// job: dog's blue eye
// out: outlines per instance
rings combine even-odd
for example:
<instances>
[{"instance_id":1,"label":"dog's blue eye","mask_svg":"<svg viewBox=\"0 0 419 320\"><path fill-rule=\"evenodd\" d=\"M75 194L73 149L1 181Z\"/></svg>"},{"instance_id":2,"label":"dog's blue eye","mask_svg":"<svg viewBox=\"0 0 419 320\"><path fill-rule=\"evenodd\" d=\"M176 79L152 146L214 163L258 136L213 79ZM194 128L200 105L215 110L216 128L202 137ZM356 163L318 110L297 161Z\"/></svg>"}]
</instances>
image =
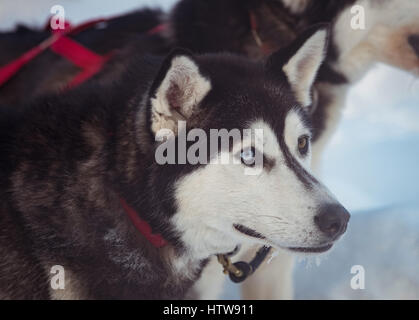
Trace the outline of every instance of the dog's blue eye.
<instances>
[{"instance_id":1,"label":"dog's blue eye","mask_svg":"<svg viewBox=\"0 0 419 320\"><path fill-rule=\"evenodd\" d=\"M252 146L251 148L249 148L242 150L240 155L242 163L248 166L254 166L255 162L255 150Z\"/></svg>"}]
</instances>

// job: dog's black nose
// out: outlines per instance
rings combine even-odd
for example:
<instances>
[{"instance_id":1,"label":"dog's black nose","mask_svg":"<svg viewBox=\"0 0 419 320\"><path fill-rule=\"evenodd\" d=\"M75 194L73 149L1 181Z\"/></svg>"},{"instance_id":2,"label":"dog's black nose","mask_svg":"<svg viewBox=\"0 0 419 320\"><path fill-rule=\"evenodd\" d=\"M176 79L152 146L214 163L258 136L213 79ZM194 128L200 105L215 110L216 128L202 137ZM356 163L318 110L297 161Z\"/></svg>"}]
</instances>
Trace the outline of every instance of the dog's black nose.
<instances>
[{"instance_id":1,"label":"dog's black nose","mask_svg":"<svg viewBox=\"0 0 419 320\"><path fill-rule=\"evenodd\" d=\"M318 214L314 217L314 221L318 228L332 240L336 239L346 231L347 224L349 220L350 215L346 209L342 206L338 204L329 204L321 207Z\"/></svg>"},{"instance_id":2,"label":"dog's black nose","mask_svg":"<svg viewBox=\"0 0 419 320\"><path fill-rule=\"evenodd\" d=\"M411 47L413 48L419 58L419 34L416 35L411 35L408 37L408 41Z\"/></svg>"}]
</instances>

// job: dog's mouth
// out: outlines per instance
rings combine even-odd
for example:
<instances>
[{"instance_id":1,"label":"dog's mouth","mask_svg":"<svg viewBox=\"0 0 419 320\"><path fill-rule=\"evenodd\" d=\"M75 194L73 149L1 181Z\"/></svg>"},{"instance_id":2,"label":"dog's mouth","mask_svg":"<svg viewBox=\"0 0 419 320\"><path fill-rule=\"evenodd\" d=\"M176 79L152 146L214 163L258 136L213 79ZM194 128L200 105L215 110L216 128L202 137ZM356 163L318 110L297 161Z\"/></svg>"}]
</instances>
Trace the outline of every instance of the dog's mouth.
<instances>
[{"instance_id":1,"label":"dog's mouth","mask_svg":"<svg viewBox=\"0 0 419 320\"><path fill-rule=\"evenodd\" d=\"M252 237L259 239L264 240L267 238L258 232L252 229L247 227L240 224L234 224L233 227L238 231L241 233L246 235Z\"/></svg>"},{"instance_id":2,"label":"dog's mouth","mask_svg":"<svg viewBox=\"0 0 419 320\"><path fill-rule=\"evenodd\" d=\"M319 253L327 251L332 248L333 244L328 244L323 246L317 247L290 247L286 249L296 252L307 253Z\"/></svg>"},{"instance_id":3,"label":"dog's mouth","mask_svg":"<svg viewBox=\"0 0 419 320\"><path fill-rule=\"evenodd\" d=\"M329 244L323 246L313 247L289 247L285 249L295 252L306 253L320 253L325 252L332 248L333 244L329 243ZM240 224L234 224L233 227L239 232L247 236L263 240L268 240L265 236L258 232L250 228Z\"/></svg>"}]
</instances>

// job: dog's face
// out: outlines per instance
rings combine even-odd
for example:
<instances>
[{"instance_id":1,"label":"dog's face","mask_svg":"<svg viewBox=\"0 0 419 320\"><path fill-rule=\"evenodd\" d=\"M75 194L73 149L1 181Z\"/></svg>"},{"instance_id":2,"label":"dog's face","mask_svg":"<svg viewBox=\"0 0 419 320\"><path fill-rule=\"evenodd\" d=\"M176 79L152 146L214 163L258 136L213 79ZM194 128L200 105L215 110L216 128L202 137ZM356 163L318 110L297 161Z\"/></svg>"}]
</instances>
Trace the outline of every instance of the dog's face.
<instances>
[{"instance_id":1,"label":"dog's face","mask_svg":"<svg viewBox=\"0 0 419 320\"><path fill-rule=\"evenodd\" d=\"M184 53L176 53L167 58L151 90L150 103L152 132L157 135L162 131L172 130L176 134L166 142L174 140L180 145L181 132L177 127L177 120L186 120L188 138L193 128L200 128L211 139L211 129L224 129L230 133L235 130L243 133L238 140L230 139L226 148L207 148L211 141L205 141L207 164L162 165L157 168L157 180L165 180L170 186L163 189L174 194L159 194L160 199L173 199L175 211L171 219L183 242L196 256L207 257L212 254L229 252L242 243L259 243L302 252L319 252L327 250L346 230L349 215L322 184L310 174L310 124L306 109L311 105L311 87L318 69L324 58L327 41L327 29L322 26L307 31L288 48L273 54L266 63L256 63L235 56L215 55L194 57Z\"/></svg>"}]
</instances>

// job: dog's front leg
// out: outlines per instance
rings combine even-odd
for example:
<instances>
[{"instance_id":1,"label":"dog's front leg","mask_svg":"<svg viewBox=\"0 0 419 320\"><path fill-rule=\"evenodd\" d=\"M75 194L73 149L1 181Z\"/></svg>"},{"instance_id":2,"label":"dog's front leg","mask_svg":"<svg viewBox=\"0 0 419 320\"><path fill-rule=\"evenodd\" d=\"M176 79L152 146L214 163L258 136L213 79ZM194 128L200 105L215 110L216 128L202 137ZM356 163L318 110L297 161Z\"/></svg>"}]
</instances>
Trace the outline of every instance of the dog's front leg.
<instances>
[{"instance_id":1,"label":"dog's front leg","mask_svg":"<svg viewBox=\"0 0 419 320\"><path fill-rule=\"evenodd\" d=\"M218 262L216 257L211 257L208 263L202 271L200 278L195 282L193 286L189 291L186 298L190 299L211 300L219 299L221 295L223 287L224 282L227 277L222 271L222 266Z\"/></svg>"},{"instance_id":2,"label":"dog's front leg","mask_svg":"<svg viewBox=\"0 0 419 320\"><path fill-rule=\"evenodd\" d=\"M247 279L243 283L241 288L243 299L264 299L275 300L279 299L284 300L293 298L293 277L294 257L290 254L284 251L279 251L277 256L268 263L269 258L267 258L255 272ZM255 255L257 248L253 249L247 250L245 257L244 256L245 261L250 261Z\"/></svg>"}]
</instances>

